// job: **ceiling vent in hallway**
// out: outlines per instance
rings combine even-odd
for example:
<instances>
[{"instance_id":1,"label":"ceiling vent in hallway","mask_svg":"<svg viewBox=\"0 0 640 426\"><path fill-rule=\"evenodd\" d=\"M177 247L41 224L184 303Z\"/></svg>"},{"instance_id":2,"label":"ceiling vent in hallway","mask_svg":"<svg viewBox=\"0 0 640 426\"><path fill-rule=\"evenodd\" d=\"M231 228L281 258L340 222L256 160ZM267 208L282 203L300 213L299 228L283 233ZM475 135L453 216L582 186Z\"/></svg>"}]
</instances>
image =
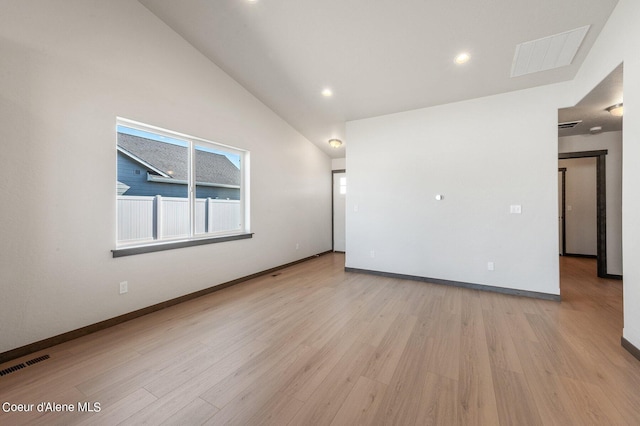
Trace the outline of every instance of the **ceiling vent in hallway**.
<instances>
[{"instance_id":1,"label":"ceiling vent in hallway","mask_svg":"<svg viewBox=\"0 0 640 426\"><path fill-rule=\"evenodd\" d=\"M582 120L578 120L576 121L572 121L560 123L558 125L558 129L570 129L576 127L576 125L577 125L582 122Z\"/></svg>"},{"instance_id":2,"label":"ceiling vent in hallway","mask_svg":"<svg viewBox=\"0 0 640 426\"><path fill-rule=\"evenodd\" d=\"M516 77L528 74L566 66L571 64L591 25L587 25L579 28L539 39L522 43L517 45L512 65L511 77Z\"/></svg>"}]
</instances>

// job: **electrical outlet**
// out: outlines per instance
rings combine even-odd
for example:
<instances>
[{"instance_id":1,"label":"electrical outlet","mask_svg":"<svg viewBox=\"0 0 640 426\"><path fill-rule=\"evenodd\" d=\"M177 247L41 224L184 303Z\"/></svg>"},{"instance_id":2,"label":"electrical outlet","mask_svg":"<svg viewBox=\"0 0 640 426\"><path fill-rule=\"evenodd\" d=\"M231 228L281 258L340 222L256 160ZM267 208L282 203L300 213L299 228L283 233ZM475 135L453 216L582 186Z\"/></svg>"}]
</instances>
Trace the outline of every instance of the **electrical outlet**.
<instances>
[{"instance_id":1,"label":"electrical outlet","mask_svg":"<svg viewBox=\"0 0 640 426\"><path fill-rule=\"evenodd\" d=\"M297 242L295 247L297 251L299 248L299 243L298 244Z\"/></svg>"},{"instance_id":2,"label":"electrical outlet","mask_svg":"<svg viewBox=\"0 0 640 426\"><path fill-rule=\"evenodd\" d=\"M119 287L119 292L120 294L124 294L128 292L128 282L126 281L122 281L124 282L120 282Z\"/></svg>"},{"instance_id":3,"label":"electrical outlet","mask_svg":"<svg viewBox=\"0 0 640 426\"><path fill-rule=\"evenodd\" d=\"M375 251L373 250L370 251L370 256L371 258L375 258Z\"/></svg>"},{"instance_id":4,"label":"electrical outlet","mask_svg":"<svg viewBox=\"0 0 640 426\"><path fill-rule=\"evenodd\" d=\"M494 270L494 262L488 262L487 265L487 270L492 271Z\"/></svg>"}]
</instances>

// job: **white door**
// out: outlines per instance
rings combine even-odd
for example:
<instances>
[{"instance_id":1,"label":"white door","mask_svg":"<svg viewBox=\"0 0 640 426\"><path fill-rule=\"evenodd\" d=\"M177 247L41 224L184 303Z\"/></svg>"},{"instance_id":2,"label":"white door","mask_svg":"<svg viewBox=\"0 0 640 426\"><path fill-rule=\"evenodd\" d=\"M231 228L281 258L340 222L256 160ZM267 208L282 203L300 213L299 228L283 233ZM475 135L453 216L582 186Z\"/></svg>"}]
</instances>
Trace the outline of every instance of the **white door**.
<instances>
[{"instance_id":1,"label":"white door","mask_svg":"<svg viewBox=\"0 0 640 426\"><path fill-rule=\"evenodd\" d=\"M345 172L341 172L337 173L333 173L333 251L346 252L346 247L345 239L346 229L345 219L346 205L347 179Z\"/></svg>"}]
</instances>

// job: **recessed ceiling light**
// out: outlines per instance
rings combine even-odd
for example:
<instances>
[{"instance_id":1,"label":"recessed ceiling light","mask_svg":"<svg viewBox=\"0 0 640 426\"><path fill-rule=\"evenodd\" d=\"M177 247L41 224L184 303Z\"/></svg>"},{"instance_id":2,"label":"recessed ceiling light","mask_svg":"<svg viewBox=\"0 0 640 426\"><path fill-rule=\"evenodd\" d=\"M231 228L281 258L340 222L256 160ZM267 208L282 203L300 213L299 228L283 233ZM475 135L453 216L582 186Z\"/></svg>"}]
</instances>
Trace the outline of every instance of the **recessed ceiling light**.
<instances>
[{"instance_id":1,"label":"recessed ceiling light","mask_svg":"<svg viewBox=\"0 0 640 426\"><path fill-rule=\"evenodd\" d=\"M323 92L321 92L324 97L331 97L333 94L332 90L330 88L326 88L321 91Z\"/></svg>"},{"instance_id":2,"label":"recessed ceiling light","mask_svg":"<svg viewBox=\"0 0 640 426\"><path fill-rule=\"evenodd\" d=\"M456 56L454 60L455 63L460 65L465 63L469 61L470 60L470 56L468 53L464 52Z\"/></svg>"},{"instance_id":3,"label":"recessed ceiling light","mask_svg":"<svg viewBox=\"0 0 640 426\"><path fill-rule=\"evenodd\" d=\"M259 0L247 0L247 2L251 3L255 3Z\"/></svg>"}]
</instances>

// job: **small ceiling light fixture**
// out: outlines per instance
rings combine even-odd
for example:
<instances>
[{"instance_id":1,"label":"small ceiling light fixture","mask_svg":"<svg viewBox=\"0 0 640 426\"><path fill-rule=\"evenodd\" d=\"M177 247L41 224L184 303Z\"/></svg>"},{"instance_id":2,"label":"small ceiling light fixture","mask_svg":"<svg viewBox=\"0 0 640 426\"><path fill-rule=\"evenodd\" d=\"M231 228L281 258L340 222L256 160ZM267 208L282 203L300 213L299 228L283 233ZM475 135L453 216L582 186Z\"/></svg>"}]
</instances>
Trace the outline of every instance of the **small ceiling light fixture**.
<instances>
[{"instance_id":1,"label":"small ceiling light fixture","mask_svg":"<svg viewBox=\"0 0 640 426\"><path fill-rule=\"evenodd\" d=\"M462 53L461 53L455 57L454 62L459 65L461 65L469 61L470 60L470 56L468 53L464 52Z\"/></svg>"},{"instance_id":2,"label":"small ceiling light fixture","mask_svg":"<svg viewBox=\"0 0 640 426\"><path fill-rule=\"evenodd\" d=\"M331 97L333 94L332 90L329 88L324 88L321 93L324 97Z\"/></svg>"},{"instance_id":3,"label":"small ceiling light fixture","mask_svg":"<svg viewBox=\"0 0 640 426\"><path fill-rule=\"evenodd\" d=\"M614 116L623 116L623 103L619 103L606 108L606 110Z\"/></svg>"},{"instance_id":4,"label":"small ceiling light fixture","mask_svg":"<svg viewBox=\"0 0 640 426\"><path fill-rule=\"evenodd\" d=\"M342 141L338 139L334 138L328 141L329 145L333 148L338 148L342 145Z\"/></svg>"},{"instance_id":5,"label":"small ceiling light fixture","mask_svg":"<svg viewBox=\"0 0 640 426\"><path fill-rule=\"evenodd\" d=\"M601 132L602 130L602 126L594 126L589 129L589 132L592 134L596 134Z\"/></svg>"}]
</instances>

